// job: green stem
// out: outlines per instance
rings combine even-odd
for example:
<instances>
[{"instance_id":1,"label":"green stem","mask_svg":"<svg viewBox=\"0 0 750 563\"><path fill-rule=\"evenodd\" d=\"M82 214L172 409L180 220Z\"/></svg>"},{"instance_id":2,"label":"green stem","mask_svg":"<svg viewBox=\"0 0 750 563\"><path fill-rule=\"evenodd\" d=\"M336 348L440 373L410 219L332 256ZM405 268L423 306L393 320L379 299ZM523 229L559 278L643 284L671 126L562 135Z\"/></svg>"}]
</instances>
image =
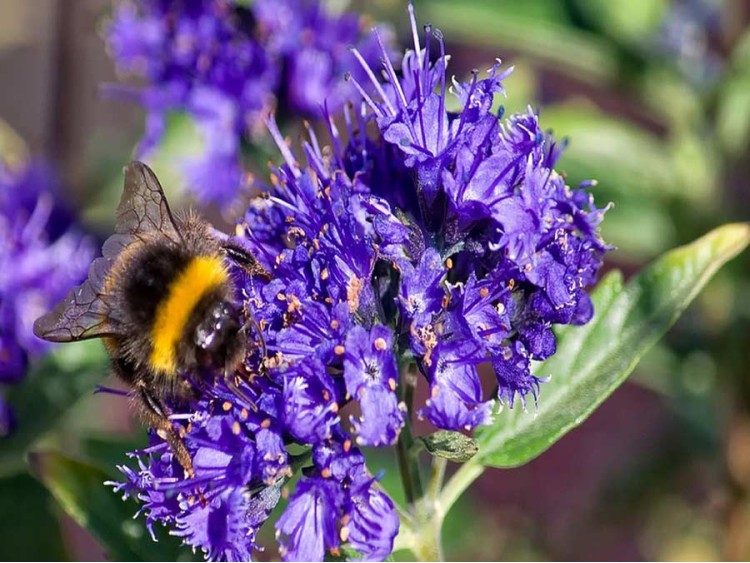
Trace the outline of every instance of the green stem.
<instances>
[{"instance_id":1,"label":"green stem","mask_svg":"<svg viewBox=\"0 0 750 563\"><path fill-rule=\"evenodd\" d=\"M410 547L418 561L443 561L442 544L441 538L442 520L431 513L430 507L424 506L429 512L419 519L417 530L413 534L412 541Z\"/></svg>"},{"instance_id":2,"label":"green stem","mask_svg":"<svg viewBox=\"0 0 750 563\"><path fill-rule=\"evenodd\" d=\"M410 510L418 498L414 481L412 474L411 464L408 444L408 440L405 436L406 425L401 431L397 446L397 452L398 464L407 504Z\"/></svg>"},{"instance_id":3,"label":"green stem","mask_svg":"<svg viewBox=\"0 0 750 563\"><path fill-rule=\"evenodd\" d=\"M461 466L449 481L443 489L442 485L448 460L437 457L433 459L432 476L427 494L417 506L413 525L409 529L407 541L417 560L422 561L443 561L441 534L444 519L451 507L472 482L483 472L484 468L476 463L468 462Z\"/></svg>"},{"instance_id":4,"label":"green stem","mask_svg":"<svg viewBox=\"0 0 750 563\"><path fill-rule=\"evenodd\" d=\"M415 364L409 364L402 371L403 399L407 407L405 424L400 433L397 445L398 462L405 494L410 511L424 494L420 476L418 459L412 452L414 441L411 431L411 414L413 410L414 394L417 379L416 368Z\"/></svg>"},{"instance_id":5,"label":"green stem","mask_svg":"<svg viewBox=\"0 0 750 563\"><path fill-rule=\"evenodd\" d=\"M402 519L398 534L394 541L393 552L404 550L413 551L413 547L416 543L416 537L413 529L409 524L405 524Z\"/></svg>"},{"instance_id":6,"label":"green stem","mask_svg":"<svg viewBox=\"0 0 750 563\"><path fill-rule=\"evenodd\" d=\"M438 457L433 457L432 466L432 474L428 490L428 498L433 502L438 500L443 483L448 460L446 458Z\"/></svg>"},{"instance_id":7,"label":"green stem","mask_svg":"<svg viewBox=\"0 0 750 563\"><path fill-rule=\"evenodd\" d=\"M398 461L404 489L411 517L407 519L402 518L402 527L395 544L395 549L410 549L418 561L443 561L441 534L444 518L452 506L466 489L482 474L485 468L472 460L462 465L443 488L447 463L445 458L433 457L431 479L425 496L420 476L417 450L414 446L414 439L411 433L411 418L417 374L415 365L411 364L402 368L402 396L407 408L407 416L397 444Z\"/></svg>"},{"instance_id":8,"label":"green stem","mask_svg":"<svg viewBox=\"0 0 750 563\"><path fill-rule=\"evenodd\" d=\"M479 464L472 459L462 465L450 479L443 489L436 503L436 510L442 522L442 520L461 495L484 471L485 467Z\"/></svg>"}]
</instances>

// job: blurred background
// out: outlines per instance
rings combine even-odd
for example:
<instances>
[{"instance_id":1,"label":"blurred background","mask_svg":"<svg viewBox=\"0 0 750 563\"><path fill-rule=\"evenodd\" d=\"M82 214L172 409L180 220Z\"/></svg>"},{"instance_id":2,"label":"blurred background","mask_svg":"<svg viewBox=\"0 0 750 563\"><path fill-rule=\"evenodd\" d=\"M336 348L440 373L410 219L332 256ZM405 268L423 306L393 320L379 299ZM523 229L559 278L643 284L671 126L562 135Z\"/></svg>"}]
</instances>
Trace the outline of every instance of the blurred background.
<instances>
[{"instance_id":1,"label":"blurred background","mask_svg":"<svg viewBox=\"0 0 750 563\"><path fill-rule=\"evenodd\" d=\"M590 177L600 180L594 191L597 203L615 202L604 223L604 238L619 249L608 255L608 267L631 273L667 249L692 240L724 222L750 219L750 2L743 0L415 0L418 18L443 30L452 59L449 71L459 77L491 67L496 57L517 68L506 82L506 113L541 107L541 124L571 141L558 167L573 185ZM448 560L706 560L750 558L750 262L745 255L724 268L673 329L642 362L631 379L583 424L535 461L514 470L488 470L451 513L443 536ZM102 96L102 85L120 81L106 52L101 29L112 8L109 0L4 0L0 6L0 118L4 123L0 144L4 156L25 154L45 156L58 172L64 198L95 237L109 232L121 186L121 171L144 132L144 112L138 105ZM110 474L132 444L144 444L144 433L121 397L91 393L94 384L114 385L100 356L81 369L76 350L54 366L55 376L81 379L63 401L50 406L38 386L51 367L33 364L31 377L8 392L8 399L28 419L55 419L34 439L76 452ZM0 442L0 555L4 559L100 559L104 553L96 541L72 521L39 483L21 470L14 444ZM154 162L156 171L180 198L179 177L170 162L194 141L183 127L168 131ZM409 44L408 21L403 0L359 1L351 5L393 25L401 45ZM398 491L393 461L376 452L371 467L386 467L386 488ZM276 558L271 540L261 559Z\"/></svg>"}]
</instances>

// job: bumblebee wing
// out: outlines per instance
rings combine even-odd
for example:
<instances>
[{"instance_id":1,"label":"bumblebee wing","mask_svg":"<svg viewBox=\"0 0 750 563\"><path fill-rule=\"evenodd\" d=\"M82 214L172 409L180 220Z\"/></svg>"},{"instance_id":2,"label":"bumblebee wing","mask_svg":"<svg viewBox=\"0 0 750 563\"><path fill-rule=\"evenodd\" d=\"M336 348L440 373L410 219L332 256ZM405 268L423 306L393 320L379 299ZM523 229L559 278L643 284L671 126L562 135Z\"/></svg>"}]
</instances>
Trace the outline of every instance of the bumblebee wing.
<instances>
[{"instance_id":1,"label":"bumblebee wing","mask_svg":"<svg viewBox=\"0 0 750 563\"><path fill-rule=\"evenodd\" d=\"M142 234L158 232L178 243L182 242L182 237L168 205L161 186L153 171L146 165L141 162L135 161L127 165L124 170L125 177L123 193L116 214L115 234L110 237L105 246L110 245L110 252L104 251L105 256L112 256Z\"/></svg>"},{"instance_id":2,"label":"bumblebee wing","mask_svg":"<svg viewBox=\"0 0 750 563\"><path fill-rule=\"evenodd\" d=\"M113 297L107 294L105 280L117 258L129 245L144 240L150 235L158 233L180 244L182 239L157 178L148 166L139 162L133 162L124 168L125 177L123 193L117 209L115 231L104 243L101 258L95 259L89 270L88 278L84 283L70 291L54 310L39 318L34 325L34 335L49 341L64 342L116 335L121 324L117 307L112 306Z\"/></svg>"},{"instance_id":3,"label":"bumblebee wing","mask_svg":"<svg viewBox=\"0 0 750 563\"><path fill-rule=\"evenodd\" d=\"M107 258L97 258L90 267L88 278L83 284L72 289L64 299L50 312L36 320L34 324L34 333L37 337L54 342L67 342L99 337L112 336L118 334L119 319L111 306L110 300L104 292L104 279L111 266L111 260Z\"/></svg>"}]
</instances>

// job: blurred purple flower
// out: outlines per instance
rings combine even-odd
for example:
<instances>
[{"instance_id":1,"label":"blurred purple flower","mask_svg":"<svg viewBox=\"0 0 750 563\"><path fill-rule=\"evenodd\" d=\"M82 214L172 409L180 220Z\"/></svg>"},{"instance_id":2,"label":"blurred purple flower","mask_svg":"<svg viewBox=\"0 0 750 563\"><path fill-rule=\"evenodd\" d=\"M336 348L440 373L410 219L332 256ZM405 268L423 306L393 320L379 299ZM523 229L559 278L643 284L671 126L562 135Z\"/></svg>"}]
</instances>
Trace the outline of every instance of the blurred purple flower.
<instances>
[{"instance_id":1,"label":"blurred purple flower","mask_svg":"<svg viewBox=\"0 0 750 563\"><path fill-rule=\"evenodd\" d=\"M72 224L70 215L56 202L57 181L51 170L43 163L34 161L15 169L0 163L0 384L17 384L25 377L29 361L41 357L49 348L49 344L35 337L32 329L34 320L61 300L70 287L83 279L93 256L93 247ZM0 404L0 436L9 432L13 417L9 406Z\"/></svg>"},{"instance_id":2,"label":"blurred purple flower","mask_svg":"<svg viewBox=\"0 0 750 563\"><path fill-rule=\"evenodd\" d=\"M341 79L346 72L363 73L347 50L355 44L373 64L379 53L372 38L363 37L361 17L353 13L334 14L326 10L320 0L258 0L246 5L230 0L167 1L163 0L117 0L113 20L107 28L108 50L120 72L141 75L147 82L142 89L119 88L115 90L138 101L147 110L146 131L138 152L146 154L159 144L166 129L166 117L171 112L180 111L188 114L202 135L205 148L200 156L184 160L183 166L189 187L201 202L229 206L246 187L241 155L241 142L253 138L262 127L262 118L275 106L286 115L318 118L324 101L336 112L347 102L356 99L356 89Z\"/></svg>"},{"instance_id":3,"label":"blurred purple flower","mask_svg":"<svg viewBox=\"0 0 750 563\"><path fill-rule=\"evenodd\" d=\"M712 49L712 38L720 29L722 20L721 3L713 2L709 0L676 0L668 4L654 39L655 49L680 71L695 87L704 90L711 88L719 78L725 65L720 54Z\"/></svg>"}]
</instances>

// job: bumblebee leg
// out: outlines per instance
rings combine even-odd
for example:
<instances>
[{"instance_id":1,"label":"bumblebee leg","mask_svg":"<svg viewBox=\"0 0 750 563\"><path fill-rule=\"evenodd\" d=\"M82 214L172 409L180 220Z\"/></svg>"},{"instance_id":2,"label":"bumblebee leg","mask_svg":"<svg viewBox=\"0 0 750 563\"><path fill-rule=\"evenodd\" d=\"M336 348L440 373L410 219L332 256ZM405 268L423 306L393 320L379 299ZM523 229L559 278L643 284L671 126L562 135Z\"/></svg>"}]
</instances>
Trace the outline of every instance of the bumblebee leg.
<instances>
[{"instance_id":1,"label":"bumblebee leg","mask_svg":"<svg viewBox=\"0 0 750 563\"><path fill-rule=\"evenodd\" d=\"M234 372L225 372L224 377L225 382L230 391L242 400L248 404L253 412L258 412L258 407L254 401L248 397L246 393L240 389L235 378L236 378Z\"/></svg>"},{"instance_id":2,"label":"bumblebee leg","mask_svg":"<svg viewBox=\"0 0 750 563\"><path fill-rule=\"evenodd\" d=\"M271 275L255 257L247 247L247 244L241 239L237 237L227 237L225 240L221 241L221 245L228 258L229 258L249 275L255 277L261 277L267 280L273 279Z\"/></svg>"},{"instance_id":3,"label":"bumblebee leg","mask_svg":"<svg viewBox=\"0 0 750 563\"><path fill-rule=\"evenodd\" d=\"M260 343L261 350L264 357L267 355L267 346L260 324L255 317L250 309L249 309L246 303L243 307L246 320L240 330L240 333L246 333L249 327L253 327Z\"/></svg>"},{"instance_id":4,"label":"bumblebee leg","mask_svg":"<svg viewBox=\"0 0 750 563\"><path fill-rule=\"evenodd\" d=\"M172 449L175 456L190 478L194 477L194 471L190 455L181 437L175 429L167 415L167 410L161 401L151 393L151 392L145 385L139 384L136 389L141 414L149 425L155 429L158 435L168 443Z\"/></svg>"}]
</instances>

